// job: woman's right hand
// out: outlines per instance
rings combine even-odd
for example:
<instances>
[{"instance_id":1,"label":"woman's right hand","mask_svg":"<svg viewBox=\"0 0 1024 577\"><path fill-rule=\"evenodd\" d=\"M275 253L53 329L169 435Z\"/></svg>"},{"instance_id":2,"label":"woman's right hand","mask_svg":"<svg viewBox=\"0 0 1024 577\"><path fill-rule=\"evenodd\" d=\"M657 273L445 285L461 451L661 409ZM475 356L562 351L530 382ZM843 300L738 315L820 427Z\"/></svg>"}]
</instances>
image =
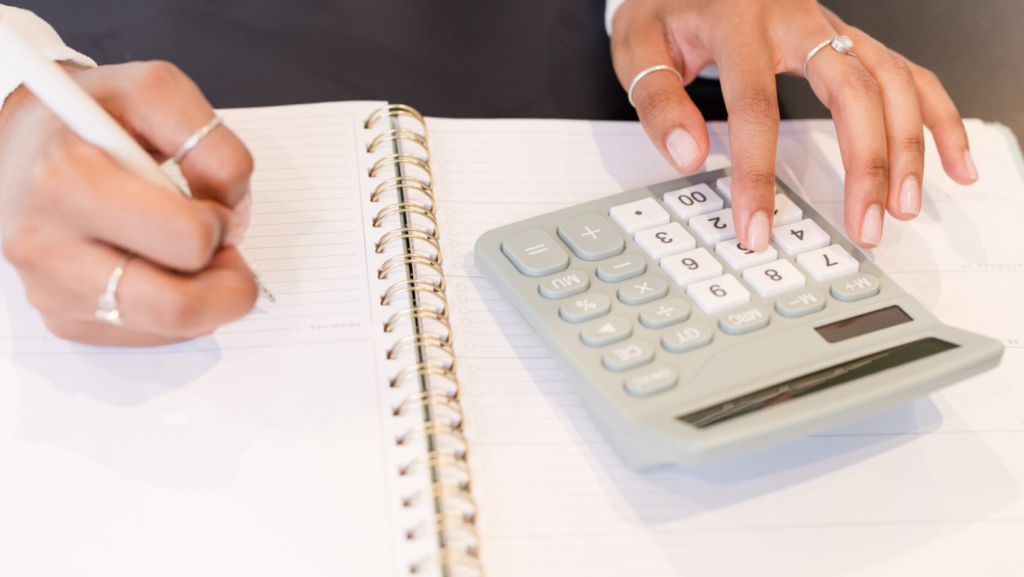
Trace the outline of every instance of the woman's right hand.
<instances>
[{"instance_id":1,"label":"woman's right hand","mask_svg":"<svg viewBox=\"0 0 1024 577\"><path fill-rule=\"evenodd\" d=\"M4 256L17 268L29 300L55 336L90 344L144 346L170 343L201 336L250 312L258 295L251 272L236 249L248 225L253 159L241 141L225 126L215 129L184 157L180 165L194 198L190 199L145 182L124 170L102 151L78 138L23 86L9 97L0 114L0 237ZM214 117L213 110L196 85L176 67L162 62L138 62L70 72L160 163L172 155L191 134ZM125 251L131 254L116 294L124 326L115 326L96 317L97 299L105 293L109 277Z\"/></svg>"}]
</instances>

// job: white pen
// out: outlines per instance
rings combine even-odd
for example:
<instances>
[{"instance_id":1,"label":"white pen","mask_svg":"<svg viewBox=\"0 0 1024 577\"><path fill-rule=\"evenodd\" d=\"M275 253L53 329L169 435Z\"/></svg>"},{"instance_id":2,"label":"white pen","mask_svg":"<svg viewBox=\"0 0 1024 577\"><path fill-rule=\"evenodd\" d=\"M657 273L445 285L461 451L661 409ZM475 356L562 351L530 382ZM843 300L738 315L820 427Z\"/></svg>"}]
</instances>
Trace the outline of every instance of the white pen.
<instances>
[{"instance_id":1,"label":"white pen","mask_svg":"<svg viewBox=\"0 0 1024 577\"><path fill-rule=\"evenodd\" d=\"M77 135L85 141L103 150L121 166L136 176L156 185L184 195L184 191L163 171L157 163L121 125L56 63L41 53L4 19L0 17L0 58L19 75L24 85ZM240 250L242 257L251 270L261 295L273 303L276 299L263 283L259 271Z\"/></svg>"}]
</instances>

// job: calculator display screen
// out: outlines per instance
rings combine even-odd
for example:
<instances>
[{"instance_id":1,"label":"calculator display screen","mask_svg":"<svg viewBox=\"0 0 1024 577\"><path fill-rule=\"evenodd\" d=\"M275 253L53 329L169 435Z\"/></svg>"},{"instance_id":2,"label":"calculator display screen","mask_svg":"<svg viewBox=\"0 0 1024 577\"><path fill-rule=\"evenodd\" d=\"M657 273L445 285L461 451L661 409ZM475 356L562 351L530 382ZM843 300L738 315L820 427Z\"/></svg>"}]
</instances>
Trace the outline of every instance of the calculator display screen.
<instances>
[{"instance_id":1,"label":"calculator display screen","mask_svg":"<svg viewBox=\"0 0 1024 577\"><path fill-rule=\"evenodd\" d=\"M908 322L912 322L912 318L896 305L819 327L814 329L828 342L835 343Z\"/></svg>"},{"instance_id":2,"label":"calculator display screen","mask_svg":"<svg viewBox=\"0 0 1024 577\"><path fill-rule=\"evenodd\" d=\"M869 376L879 372L952 349L958 346L935 338L926 338L853 360L736 398L714 406L679 417L683 421L700 429L741 415L753 413L761 409L793 400L799 397Z\"/></svg>"}]
</instances>

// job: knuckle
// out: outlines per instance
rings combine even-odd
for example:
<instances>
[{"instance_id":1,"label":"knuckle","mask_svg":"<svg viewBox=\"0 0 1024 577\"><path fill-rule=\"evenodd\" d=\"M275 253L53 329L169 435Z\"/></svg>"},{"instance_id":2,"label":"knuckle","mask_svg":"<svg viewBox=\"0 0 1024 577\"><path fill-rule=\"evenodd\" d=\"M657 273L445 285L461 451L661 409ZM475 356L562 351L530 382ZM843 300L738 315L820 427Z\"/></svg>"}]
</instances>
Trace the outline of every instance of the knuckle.
<instances>
[{"instance_id":1,"label":"knuckle","mask_svg":"<svg viewBox=\"0 0 1024 577\"><path fill-rule=\"evenodd\" d=\"M898 143L898 149L905 153L921 156L923 156L925 152L925 143L923 134L918 133L901 138Z\"/></svg>"},{"instance_id":2,"label":"knuckle","mask_svg":"<svg viewBox=\"0 0 1024 577\"><path fill-rule=\"evenodd\" d=\"M18 227L5 236L2 245L2 252L7 261L22 273L29 272L35 272L41 268L42 263L47 262L47 244L42 230L35 227Z\"/></svg>"},{"instance_id":3,"label":"knuckle","mask_svg":"<svg viewBox=\"0 0 1024 577\"><path fill-rule=\"evenodd\" d=\"M189 335L197 333L201 329L198 327L201 316L197 299L192 298L183 290L173 290L161 296L161 303L155 312L156 314L155 323L162 332L177 335Z\"/></svg>"},{"instance_id":4,"label":"knuckle","mask_svg":"<svg viewBox=\"0 0 1024 577\"><path fill-rule=\"evenodd\" d=\"M881 58L880 64L883 70L888 74L910 80L914 79L910 67L903 57L896 53L890 50L885 50Z\"/></svg>"},{"instance_id":5,"label":"knuckle","mask_svg":"<svg viewBox=\"0 0 1024 577\"><path fill-rule=\"evenodd\" d=\"M847 172L848 175L852 174L870 180L878 182L888 182L889 174L889 168L888 159L883 156L872 155L865 158L853 168Z\"/></svg>"},{"instance_id":6,"label":"knuckle","mask_svg":"<svg viewBox=\"0 0 1024 577\"><path fill-rule=\"evenodd\" d=\"M769 90L759 88L750 90L743 94L734 110L729 112L730 120L737 120L747 127L751 127L765 131L777 130L779 123L779 110L776 96Z\"/></svg>"},{"instance_id":7,"label":"knuckle","mask_svg":"<svg viewBox=\"0 0 1024 577\"><path fill-rule=\"evenodd\" d=\"M773 191L775 186L775 177L773 172L769 170L753 169L745 172L742 177L742 182L746 183L748 190L757 191Z\"/></svg>"},{"instance_id":8,"label":"knuckle","mask_svg":"<svg viewBox=\"0 0 1024 577\"><path fill-rule=\"evenodd\" d=\"M844 76L843 80L839 85L838 101L841 105L848 100L871 99L880 99L881 95L880 89L877 81L865 70L859 68L856 72Z\"/></svg>"},{"instance_id":9,"label":"knuckle","mask_svg":"<svg viewBox=\"0 0 1024 577\"><path fill-rule=\"evenodd\" d=\"M920 66L917 66L913 72L916 82L922 83L931 87L941 86L941 82L937 74L931 70Z\"/></svg>"},{"instance_id":10,"label":"knuckle","mask_svg":"<svg viewBox=\"0 0 1024 577\"><path fill-rule=\"evenodd\" d=\"M174 237L176 241L177 251L180 261L177 266L184 272L197 272L206 267L212 257L216 247L220 240L216 224L212 222L213 217L201 214L194 214L187 218L183 219L177 226Z\"/></svg>"},{"instance_id":11,"label":"knuckle","mask_svg":"<svg viewBox=\"0 0 1024 577\"><path fill-rule=\"evenodd\" d=\"M134 87L144 92L165 91L177 86L184 77L184 73L175 65L167 61L155 60L138 64L133 83Z\"/></svg>"},{"instance_id":12,"label":"knuckle","mask_svg":"<svg viewBox=\"0 0 1024 577\"><path fill-rule=\"evenodd\" d=\"M681 98L677 91L660 88L655 88L645 93L644 96L637 109L639 116L643 119L654 120L670 112L682 104Z\"/></svg>"}]
</instances>

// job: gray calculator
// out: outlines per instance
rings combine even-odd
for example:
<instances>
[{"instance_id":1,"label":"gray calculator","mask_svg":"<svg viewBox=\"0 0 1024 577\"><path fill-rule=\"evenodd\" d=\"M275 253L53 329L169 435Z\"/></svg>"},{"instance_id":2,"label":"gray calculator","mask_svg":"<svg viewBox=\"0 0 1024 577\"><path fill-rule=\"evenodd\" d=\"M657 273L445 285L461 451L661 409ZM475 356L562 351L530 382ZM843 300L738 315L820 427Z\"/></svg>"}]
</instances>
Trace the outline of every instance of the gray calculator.
<instances>
[{"instance_id":1,"label":"gray calculator","mask_svg":"<svg viewBox=\"0 0 1024 577\"><path fill-rule=\"evenodd\" d=\"M858 419L998 365L1002 352L1001 342L945 325L902 289L782 181L778 181L773 235L768 250L754 253L737 241L730 207L731 169L723 169L606 197L492 230L481 236L475 246L475 264L545 344L579 390L589 414L625 463L637 470L664 463L697 464L761 448Z\"/></svg>"}]
</instances>

